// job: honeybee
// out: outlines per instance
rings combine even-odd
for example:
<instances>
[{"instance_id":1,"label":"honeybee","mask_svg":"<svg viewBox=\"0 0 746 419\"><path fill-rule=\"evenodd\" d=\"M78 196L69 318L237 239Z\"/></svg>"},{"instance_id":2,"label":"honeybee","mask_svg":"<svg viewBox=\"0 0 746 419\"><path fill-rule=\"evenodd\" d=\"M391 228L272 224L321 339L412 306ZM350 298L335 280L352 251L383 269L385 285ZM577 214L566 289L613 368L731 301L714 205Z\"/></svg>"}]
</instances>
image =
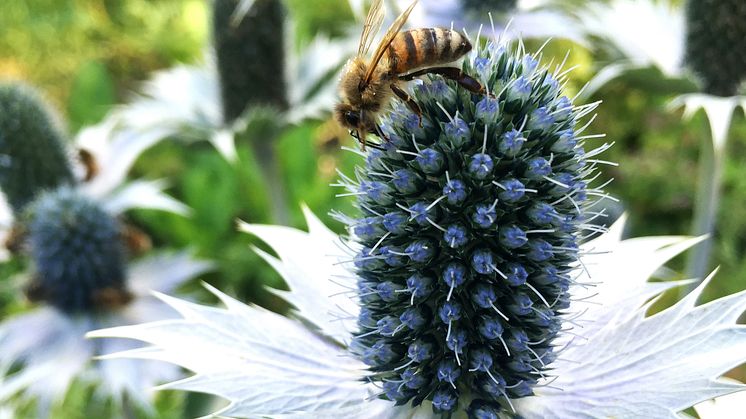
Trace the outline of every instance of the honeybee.
<instances>
[{"instance_id":1,"label":"honeybee","mask_svg":"<svg viewBox=\"0 0 746 419\"><path fill-rule=\"evenodd\" d=\"M376 120L378 115L389 103L393 93L407 104L409 108L421 118L421 110L418 104L401 88L400 84L426 74L437 74L457 82L465 88L475 93L484 93L484 89L478 81L462 72L459 68L443 66L459 59L472 49L470 41L459 32L442 28L420 28L400 32L416 4L415 0L399 15L386 32L369 62L365 58L375 36L380 30L384 17L383 0L374 0L365 19L357 55L347 63L340 80L340 101L335 108L335 117L340 124L350 130L350 134L360 142L364 151L367 133L373 133L382 139L386 138Z\"/></svg>"}]
</instances>

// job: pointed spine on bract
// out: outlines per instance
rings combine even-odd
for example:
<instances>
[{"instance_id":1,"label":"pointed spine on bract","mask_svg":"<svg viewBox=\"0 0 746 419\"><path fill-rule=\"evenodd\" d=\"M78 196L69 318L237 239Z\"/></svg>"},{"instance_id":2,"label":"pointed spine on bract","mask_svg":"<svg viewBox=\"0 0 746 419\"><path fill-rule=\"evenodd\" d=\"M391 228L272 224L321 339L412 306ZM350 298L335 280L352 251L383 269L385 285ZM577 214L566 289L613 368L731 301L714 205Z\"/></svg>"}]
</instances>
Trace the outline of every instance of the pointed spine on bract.
<instances>
[{"instance_id":1,"label":"pointed spine on bract","mask_svg":"<svg viewBox=\"0 0 746 419\"><path fill-rule=\"evenodd\" d=\"M597 161L588 158L607 147L584 153L585 140L599 136L580 136L579 121L593 110L596 104L577 106L560 91L566 75L555 76L521 47L491 44L470 54L462 69L483 83L491 94L477 96L438 76L428 77L411 88L422 111L422 121L399 101L381 122L388 140L382 142L382 149L368 151L365 167L354 178L344 177L342 182L358 199L360 218L339 217L348 223L351 235L362 247L354 259L361 311L352 348L370 368L369 379L381 388L381 396L398 404L417 404L430 399L436 412L452 412L465 405L471 417L490 417L511 406L508 399L529 396L539 379L547 375L556 356L553 340L560 331L562 317L569 305L570 272L578 265L578 242L589 218L590 197L603 194L600 190L587 188L588 178L597 176Z\"/></svg>"},{"instance_id":2,"label":"pointed spine on bract","mask_svg":"<svg viewBox=\"0 0 746 419\"><path fill-rule=\"evenodd\" d=\"M42 193L35 201L29 204L26 216L29 248L34 270L33 280L28 288L29 297L34 300L43 301L66 313L82 313L123 304L129 301L129 294L126 289L126 261L119 222L98 204L71 188L61 187L56 190Z\"/></svg>"},{"instance_id":3,"label":"pointed spine on bract","mask_svg":"<svg viewBox=\"0 0 746 419\"><path fill-rule=\"evenodd\" d=\"M14 83L0 83L0 188L5 195L14 213L18 216L30 201L43 191L52 189L62 185L74 183L74 177L64 135L61 130L58 118L35 90L22 84Z\"/></svg>"},{"instance_id":4,"label":"pointed spine on bract","mask_svg":"<svg viewBox=\"0 0 746 419\"><path fill-rule=\"evenodd\" d=\"M746 2L739 0L688 0L686 7L686 62L701 80L706 93L721 96L731 96L736 94L740 85L746 80L746 20Z\"/></svg>"},{"instance_id":5,"label":"pointed spine on bract","mask_svg":"<svg viewBox=\"0 0 746 419\"><path fill-rule=\"evenodd\" d=\"M262 105L271 106L285 111L288 107L285 73L285 24L286 12L281 0L255 0L249 10L242 16L236 14L236 9L241 0L216 0L213 2L212 35L219 76L224 118L226 123L230 123L242 115L248 106Z\"/></svg>"}]
</instances>

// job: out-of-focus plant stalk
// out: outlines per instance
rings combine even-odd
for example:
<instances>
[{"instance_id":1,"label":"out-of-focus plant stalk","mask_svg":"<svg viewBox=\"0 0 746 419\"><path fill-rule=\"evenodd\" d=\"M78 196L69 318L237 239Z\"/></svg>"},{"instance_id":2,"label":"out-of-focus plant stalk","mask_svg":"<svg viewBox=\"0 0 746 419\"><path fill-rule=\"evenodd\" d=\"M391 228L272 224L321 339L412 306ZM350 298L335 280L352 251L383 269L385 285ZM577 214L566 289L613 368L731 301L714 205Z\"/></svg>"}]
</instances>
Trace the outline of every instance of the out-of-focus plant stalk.
<instances>
[{"instance_id":1,"label":"out-of-focus plant stalk","mask_svg":"<svg viewBox=\"0 0 746 419\"><path fill-rule=\"evenodd\" d=\"M281 0L254 0L241 18L243 7L237 11L240 0L215 0L213 4L213 41L216 53L225 121L227 125L255 107L269 107L278 111L278 115L289 108L285 76L285 25L286 11ZM271 222L286 225L289 221L287 198L275 149L280 130L273 130L274 136L253 136L249 140L266 185L272 207L270 211Z\"/></svg>"},{"instance_id":2,"label":"out-of-focus plant stalk","mask_svg":"<svg viewBox=\"0 0 746 419\"><path fill-rule=\"evenodd\" d=\"M725 162L727 141L733 115L736 109L746 105L746 100L739 97L721 97L700 93L681 95L671 103L671 108L679 108L683 106L684 111L683 115L684 119L689 119L700 110L704 111L709 122L710 136L703 140L700 157L698 179L693 218L692 234L696 236L710 236L692 250L687 265L686 273L688 277L697 280L688 287L683 287L682 294L688 289L692 289L702 280L709 269L709 259L712 247L713 236L716 225L722 186L723 173Z\"/></svg>"},{"instance_id":3,"label":"out-of-focus plant stalk","mask_svg":"<svg viewBox=\"0 0 746 419\"><path fill-rule=\"evenodd\" d=\"M709 263L720 200L727 138L734 106L732 102L740 84L746 76L746 56L743 49L745 30L742 22L746 16L746 4L740 0L689 0L686 4L686 64L699 79L704 95L710 97L701 104L707 114L712 134L711 141L703 141L700 155L698 185L695 200L692 230L693 235L705 235L710 236L693 249L688 260L686 272L689 278L698 279L687 289L683 289L681 293L688 293L710 271Z\"/></svg>"},{"instance_id":4,"label":"out-of-focus plant stalk","mask_svg":"<svg viewBox=\"0 0 746 419\"><path fill-rule=\"evenodd\" d=\"M686 268L687 277L698 279L697 283L693 283L681 290L685 296L690 290L695 288L700 279L704 278L709 269L709 260L711 255L716 218L720 203L722 179L725 156L724 147L716 147L711 139L705 138L702 142L700 158L697 189L695 197L692 230L692 235L697 236L705 235L709 237L692 249Z\"/></svg>"}]
</instances>

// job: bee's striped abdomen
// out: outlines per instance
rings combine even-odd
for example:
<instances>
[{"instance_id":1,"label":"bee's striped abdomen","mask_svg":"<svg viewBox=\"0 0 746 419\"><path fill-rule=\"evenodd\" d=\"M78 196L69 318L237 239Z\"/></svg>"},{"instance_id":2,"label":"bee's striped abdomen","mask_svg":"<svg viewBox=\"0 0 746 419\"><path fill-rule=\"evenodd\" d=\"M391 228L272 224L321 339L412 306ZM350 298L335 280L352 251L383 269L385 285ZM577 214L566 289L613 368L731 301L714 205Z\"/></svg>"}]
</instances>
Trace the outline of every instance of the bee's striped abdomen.
<instances>
[{"instance_id":1,"label":"bee's striped abdomen","mask_svg":"<svg viewBox=\"0 0 746 419\"><path fill-rule=\"evenodd\" d=\"M449 63L458 59L471 50L472 46L467 38L458 32L441 28L419 28L398 33L385 52L390 63L392 72L396 74L404 74L415 69Z\"/></svg>"}]
</instances>

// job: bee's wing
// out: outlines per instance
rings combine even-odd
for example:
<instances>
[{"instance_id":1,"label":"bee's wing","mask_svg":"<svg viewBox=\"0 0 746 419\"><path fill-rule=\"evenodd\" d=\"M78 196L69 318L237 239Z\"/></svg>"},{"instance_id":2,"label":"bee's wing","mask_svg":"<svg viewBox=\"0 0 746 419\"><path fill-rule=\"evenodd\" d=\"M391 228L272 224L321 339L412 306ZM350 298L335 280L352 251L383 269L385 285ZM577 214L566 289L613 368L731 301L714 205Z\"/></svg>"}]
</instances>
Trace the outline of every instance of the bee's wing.
<instances>
[{"instance_id":1,"label":"bee's wing","mask_svg":"<svg viewBox=\"0 0 746 419\"><path fill-rule=\"evenodd\" d=\"M358 50L358 57L363 57L368 51L376 34L380 31L384 16L384 11L383 6L384 0L374 0L366 16Z\"/></svg>"},{"instance_id":2,"label":"bee's wing","mask_svg":"<svg viewBox=\"0 0 746 419\"><path fill-rule=\"evenodd\" d=\"M377 48L374 54L362 84L363 87L368 84L374 71L386 50L389 46L407 20L418 0L414 0L410 6L399 15L389 28Z\"/></svg>"}]
</instances>

